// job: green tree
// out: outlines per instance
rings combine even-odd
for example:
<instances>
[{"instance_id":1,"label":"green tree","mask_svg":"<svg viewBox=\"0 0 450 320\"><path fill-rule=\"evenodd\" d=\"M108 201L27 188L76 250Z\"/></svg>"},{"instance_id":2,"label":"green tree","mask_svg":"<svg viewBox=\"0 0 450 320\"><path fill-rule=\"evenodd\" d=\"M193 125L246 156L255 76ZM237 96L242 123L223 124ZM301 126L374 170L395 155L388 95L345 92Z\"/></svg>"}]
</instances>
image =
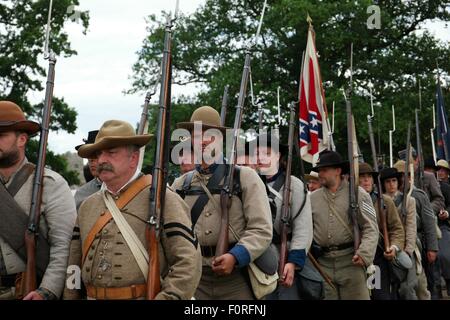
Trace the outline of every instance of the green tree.
<instances>
[{"instance_id":1,"label":"green tree","mask_svg":"<svg viewBox=\"0 0 450 320\"><path fill-rule=\"evenodd\" d=\"M346 155L345 104L341 89L348 86L348 76L350 45L354 43L354 94L352 98L359 143L366 159L370 160L370 153L366 115L369 111L368 84L373 83L375 100L375 129L380 128L382 153L388 154L388 131L391 126L391 105L396 105L397 129L394 139L394 151L405 147L407 121L414 121L414 108L418 106L418 79L421 79L423 108L420 115L423 137L422 142L427 156L431 154L430 137L424 134L431 125L431 107L434 102L436 83L436 59L440 64L441 71L445 77L450 70L449 45L437 39L429 32L416 32L428 21L448 21L450 16L448 1L407 1L397 0L377 2L381 10L381 29L368 30L367 23L369 16L366 9L374 3L368 0L352 1L291 0L269 0L258 46L252 48L252 70L255 96L265 102L266 124L272 126L276 112L276 88L281 86L284 125L289 114L285 106L288 102L297 100L302 52L305 48L308 26L306 19L308 13L312 18L316 36L316 42L329 111L332 100L336 102L335 141L339 152ZM182 85L190 83L203 84L204 89L193 98L193 103L211 105L219 109L223 87L230 84L230 106L236 106L246 46L254 37L262 8L263 0L207 0L192 16L181 16L176 23L173 48L174 83ZM164 17L152 15L149 19L149 34L139 52L139 57L133 68L133 84L129 93L146 90L156 80L163 48ZM248 99L242 128L257 127L256 110ZM233 123L232 107L226 121L230 127ZM180 112L180 121L188 118L188 112ZM282 136L287 137L287 125L281 128ZM450 95L446 94L446 103L450 106Z\"/></svg>"},{"instance_id":2,"label":"green tree","mask_svg":"<svg viewBox=\"0 0 450 320\"><path fill-rule=\"evenodd\" d=\"M0 99L13 101L20 105L29 118L40 122L43 103L35 105L31 104L27 96L29 91L40 91L44 99L45 79L48 70L39 65L39 57L43 57L43 52L49 5L49 0L5 0L0 2ZM79 4L79 0L53 0L53 5L49 46L54 53L58 56L68 57L77 53L71 47L68 35L64 30L65 23L70 22L70 14L66 12L71 5L75 6ZM76 129L76 111L65 102L63 98L54 97L51 123L51 130L63 130L73 134ZM60 156L54 154L49 151L47 158L47 164L53 169L59 172L68 180L69 184L77 184L79 181L75 172L68 169L67 164ZM38 143L30 143L27 149L27 156L31 159L35 158L38 148ZM83 28L83 34L87 31L89 17L88 12L82 12L80 18Z\"/></svg>"}]
</instances>

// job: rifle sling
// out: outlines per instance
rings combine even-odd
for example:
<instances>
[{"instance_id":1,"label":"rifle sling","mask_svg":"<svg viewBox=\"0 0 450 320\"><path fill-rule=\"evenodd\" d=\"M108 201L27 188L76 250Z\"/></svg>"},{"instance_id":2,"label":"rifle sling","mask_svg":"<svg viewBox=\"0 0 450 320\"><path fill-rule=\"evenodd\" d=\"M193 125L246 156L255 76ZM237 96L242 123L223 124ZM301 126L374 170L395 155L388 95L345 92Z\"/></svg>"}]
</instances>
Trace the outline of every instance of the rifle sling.
<instances>
[{"instance_id":1,"label":"rifle sling","mask_svg":"<svg viewBox=\"0 0 450 320\"><path fill-rule=\"evenodd\" d=\"M0 183L0 201L1 205L0 216L0 235L17 254L23 261L27 261L27 256L26 252L24 235L28 226L29 218L28 214L21 208L14 198L17 193L22 187L34 170L35 166L31 163L27 163L18 171L8 188L2 183ZM47 239L44 239L43 232L38 232L36 242L36 268L38 277L43 277L49 261L50 249Z\"/></svg>"},{"instance_id":2,"label":"rifle sling","mask_svg":"<svg viewBox=\"0 0 450 320\"><path fill-rule=\"evenodd\" d=\"M123 208L130 202L143 190L150 185L152 180L150 175L143 175L134 182L132 184L122 195L115 203L118 208L121 209ZM82 251L82 265L93 242L96 236L105 226L112 218L111 214L108 209L104 214L101 214L91 229L83 242Z\"/></svg>"}]
</instances>

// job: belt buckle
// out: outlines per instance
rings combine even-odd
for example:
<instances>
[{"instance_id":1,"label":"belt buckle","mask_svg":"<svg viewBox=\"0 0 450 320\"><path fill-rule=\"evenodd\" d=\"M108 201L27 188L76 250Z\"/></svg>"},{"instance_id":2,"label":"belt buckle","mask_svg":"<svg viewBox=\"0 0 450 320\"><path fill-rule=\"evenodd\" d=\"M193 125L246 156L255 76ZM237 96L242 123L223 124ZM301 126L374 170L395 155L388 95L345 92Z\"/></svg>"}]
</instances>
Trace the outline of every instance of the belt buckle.
<instances>
[{"instance_id":1,"label":"belt buckle","mask_svg":"<svg viewBox=\"0 0 450 320\"><path fill-rule=\"evenodd\" d=\"M334 245L335 246L330 246L329 249L329 251L335 251L339 250L338 246Z\"/></svg>"}]
</instances>

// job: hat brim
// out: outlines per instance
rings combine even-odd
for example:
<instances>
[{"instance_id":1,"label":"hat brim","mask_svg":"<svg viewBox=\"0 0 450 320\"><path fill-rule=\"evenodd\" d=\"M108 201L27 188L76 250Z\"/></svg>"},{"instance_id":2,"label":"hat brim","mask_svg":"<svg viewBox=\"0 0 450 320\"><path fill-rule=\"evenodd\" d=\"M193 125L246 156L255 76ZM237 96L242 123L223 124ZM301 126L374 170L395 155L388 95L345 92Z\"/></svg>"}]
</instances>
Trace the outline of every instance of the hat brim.
<instances>
[{"instance_id":1,"label":"hat brim","mask_svg":"<svg viewBox=\"0 0 450 320\"><path fill-rule=\"evenodd\" d=\"M186 129L190 131L194 129L194 122L180 122L182 123L177 123L177 128ZM228 129L232 129L227 127L216 126L205 124L201 124L203 130L204 129L217 129L224 133Z\"/></svg>"},{"instance_id":2,"label":"hat brim","mask_svg":"<svg viewBox=\"0 0 450 320\"><path fill-rule=\"evenodd\" d=\"M342 174L346 174L349 173L349 162L347 161L343 161L345 162L335 163L328 163L320 164L315 167L314 167L310 170L317 172L318 172L320 168L331 167L340 167L342 170Z\"/></svg>"},{"instance_id":3,"label":"hat brim","mask_svg":"<svg viewBox=\"0 0 450 320\"><path fill-rule=\"evenodd\" d=\"M80 146L78 150L78 155L83 158L91 158L97 151L101 150L108 149L120 146L131 145L135 145L141 147L149 143L153 135L149 134L147 135L138 135L130 137L111 136L103 138L99 141L95 143L91 144L85 144Z\"/></svg>"},{"instance_id":4,"label":"hat brim","mask_svg":"<svg viewBox=\"0 0 450 320\"><path fill-rule=\"evenodd\" d=\"M304 175L305 181L313 180L317 180L318 181L319 179L320 178L309 174L306 174Z\"/></svg>"},{"instance_id":5,"label":"hat brim","mask_svg":"<svg viewBox=\"0 0 450 320\"><path fill-rule=\"evenodd\" d=\"M40 131L40 124L33 121L25 120L23 121L1 122L0 123L0 132L13 131L23 131L29 134L29 135L33 135Z\"/></svg>"},{"instance_id":6,"label":"hat brim","mask_svg":"<svg viewBox=\"0 0 450 320\"><path fill-rule=\"evenodd\" d=\"M441 169L439 168L445 169L450 172L450 168L444 166L436 165L435 168L437 170Z\"/></svg>"},{"instance_id":7,"label":"hat brim","mask_svg":"<svg viewBox=\"0 0 450 320\"><path fill-rule=\"evenodd\" d=\"M385 177L380 176L380 180L383 181L387 179L397 178L398 179L403 177L404 176L404 172L398 172L392 175L386 176L383 176Z\"/></svg>"}]
</instances>

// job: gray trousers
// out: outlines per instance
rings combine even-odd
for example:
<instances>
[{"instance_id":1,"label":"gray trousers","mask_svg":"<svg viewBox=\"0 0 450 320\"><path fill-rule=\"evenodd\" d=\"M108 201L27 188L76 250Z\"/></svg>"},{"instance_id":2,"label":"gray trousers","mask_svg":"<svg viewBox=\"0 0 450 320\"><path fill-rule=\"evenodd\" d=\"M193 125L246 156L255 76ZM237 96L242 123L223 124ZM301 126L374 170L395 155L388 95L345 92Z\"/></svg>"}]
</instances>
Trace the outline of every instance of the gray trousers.
<instances>
[{"instance_id":1,"label":"gray trousers","mask_svg":"<svg viewBox=\"0 0 450 320\"><path fill-rule=\"evenodd\" d=\"M406 279L402 282L401 282L398 290L399 298L399 299L404 300L418 300L417 293L416 295L416 290L418 286L418 279L416 271L416 261L415 263L416 257L415 259L414 253L411 258L413 265L408 271Z\"/></svg>"},{"instance_id":2,"label":"gray trousers","mask_svg":"<svg viewBox=\"0 0 450 320\"><path fill-rule=\"evenodd\" d=\"M253 300L255 299L251 288L249 282L247 271L236 268L234 268L231 274L226 276L219 276L212 271L211 267L203 266L202 271L202 275L194 297L199 300Z\"/></svg>"},{"instance_id":3,"label":"gray trousers","mask_svg":"<svg viewBox=\"0 0 450 320\"><path fill-rule=\"evenodd\" d=\"M321 265L323 269L331 278L337 289L335 290L325 282L325 300L370 300L368 285L367 287L366 274L364 268L353 265L352 260L353 253L349 253L338 257L329 257L323 256L318 259L319 264Z\"/></svg>"},{"instance_id":4,"label":"gray trousers","mask_svg":"<svg viewBox=\"0 0 450 320\"><path fill-rule=\"evenodd\" d=\"M281 285L278 285L275 291L272 293L266 296L265 300L301 300L301 299L298 293L298 290L295 279L294 280L293 285L290 287L285 287Z\"/></svg>"}]
</instances>

